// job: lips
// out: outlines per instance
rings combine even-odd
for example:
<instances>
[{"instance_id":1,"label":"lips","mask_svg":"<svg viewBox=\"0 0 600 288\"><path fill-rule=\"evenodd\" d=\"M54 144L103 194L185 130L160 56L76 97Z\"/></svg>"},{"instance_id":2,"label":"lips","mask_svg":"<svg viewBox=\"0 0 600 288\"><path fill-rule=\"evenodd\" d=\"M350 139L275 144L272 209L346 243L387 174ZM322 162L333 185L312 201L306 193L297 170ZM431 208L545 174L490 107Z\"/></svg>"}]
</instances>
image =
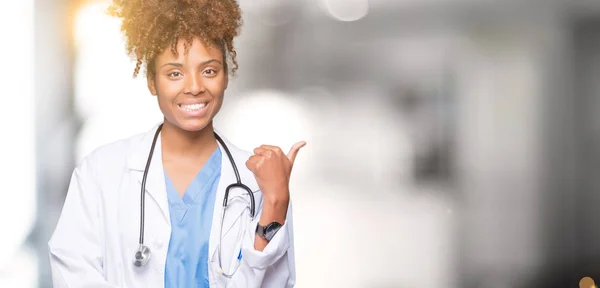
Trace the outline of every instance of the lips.
<instances>
[{"instance_id":1,"label":"lips","mask_svg":"<svg viewBox=\"0 0 600 288\"><path fill-rule=\"evenodd\" d=\"M185 104L179 104L178 106L183 110L192 112L199 111L205 107L209 103L205 102L203 103Z\"/></svg>"},{"instance_id":2,"label":"lips","mask_svg":"<svg viewBox=\"0 0 600 288\"><path fill-rule=\"evenodd\" d=\"M184 116L185 117L193 118L204 117L209 114L208 113L208 107L210 106L210 102L205 102L185 103L181 103L177 105L178 109Z\"/></svg>"}]
</instances>

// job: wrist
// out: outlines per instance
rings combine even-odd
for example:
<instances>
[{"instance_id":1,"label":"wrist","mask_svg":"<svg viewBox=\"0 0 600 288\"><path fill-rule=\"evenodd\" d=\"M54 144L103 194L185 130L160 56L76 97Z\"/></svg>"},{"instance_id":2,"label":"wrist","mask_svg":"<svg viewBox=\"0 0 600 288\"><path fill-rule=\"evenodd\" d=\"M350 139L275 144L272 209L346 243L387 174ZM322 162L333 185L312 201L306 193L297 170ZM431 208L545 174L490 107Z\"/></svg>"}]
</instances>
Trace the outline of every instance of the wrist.
<instances>
[{"instance_id":1,"label":"wrist","mask_svg":"<svg viewBox=\"0 0 600 288\"><path fill-rule=\"evenodd\" d=\"M273 222L277 222L281 224L284 224L286 218L287 210L289 203L289 197L263 197L263 204L261 216L259 222L259 224L263 226Z\"/></svg>"},{"instance_id":2,"label":"wrist","mask_svg":"<svg viewBox=\"0 0 600 288\"><path fill-rule=\"evenodd\" d=\"M263 193L263 207L268 208L266 207L275 208L282 206L287 206L289 203L289 193L281 193L273 196L269 195L264 195Z\"/></svg>"}]
</instances>

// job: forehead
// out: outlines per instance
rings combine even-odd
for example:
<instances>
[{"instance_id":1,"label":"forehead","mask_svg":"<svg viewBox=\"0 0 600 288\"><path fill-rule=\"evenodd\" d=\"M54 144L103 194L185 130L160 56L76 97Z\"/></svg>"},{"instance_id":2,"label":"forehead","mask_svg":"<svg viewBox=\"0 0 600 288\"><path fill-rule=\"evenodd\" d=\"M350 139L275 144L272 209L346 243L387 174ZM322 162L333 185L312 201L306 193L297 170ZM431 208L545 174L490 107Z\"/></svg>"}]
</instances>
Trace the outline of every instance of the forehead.
<instances>
[{"instance_id":1,"label":"forehead","mask_svg":"<svg viewBox=\"0 0 600 288\"><path fill-rule=\"evenodd\" d=\"M185 53L186 40L182 38L179 39L176 46L177 54L174 54L170 46L157 56L156 61L160 63L174 61L184 63L203 62L212 59L222 60L223 54L220 48L216 45L208 45L198 37L194 37L190 46L189 44L187 53Z\"/></svg>"}]
</instances>

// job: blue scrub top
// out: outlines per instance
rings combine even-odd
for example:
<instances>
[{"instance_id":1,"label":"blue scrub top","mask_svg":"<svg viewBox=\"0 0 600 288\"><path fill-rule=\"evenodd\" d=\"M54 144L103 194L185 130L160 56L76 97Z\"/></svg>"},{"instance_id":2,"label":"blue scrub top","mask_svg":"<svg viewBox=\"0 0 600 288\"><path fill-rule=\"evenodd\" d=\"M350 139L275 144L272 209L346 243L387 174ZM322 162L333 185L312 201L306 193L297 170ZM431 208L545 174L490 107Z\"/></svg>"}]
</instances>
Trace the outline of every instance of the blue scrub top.
<instances>
[{"instance_id":1,"label":"blue scrub top","mask_svg":"<svg viewBox=\"0 0 600 288\"><path fill-rule=\"evenodd\" d=\"M208 248L216 193L221 171L221 151L218 147L193 180L181 198L165 171L165 177L171 223L171 236L167 254L165 270L165 287L209 287L208 272Z\"/></svg>"}]
</instances>

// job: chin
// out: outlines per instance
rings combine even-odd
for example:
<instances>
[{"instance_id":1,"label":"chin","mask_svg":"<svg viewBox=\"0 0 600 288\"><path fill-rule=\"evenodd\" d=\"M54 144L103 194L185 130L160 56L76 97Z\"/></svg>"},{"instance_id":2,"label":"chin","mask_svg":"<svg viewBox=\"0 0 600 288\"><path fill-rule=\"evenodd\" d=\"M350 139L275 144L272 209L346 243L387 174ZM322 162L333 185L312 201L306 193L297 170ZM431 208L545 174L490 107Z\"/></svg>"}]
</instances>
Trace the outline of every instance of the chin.
<instances>
[{"instance_id":1,"label":"chin","mask_svg":"<svg viewBox=\"0 0 600 288\"><path fill-rule=\"evenodd\" d=\"M180 121L177 126L181 129L190 132L195 132L200 131L209 126L210 121L206 121L205 119L201 119L197 120L194 120Z\"/></svg>"}]
</instances>

